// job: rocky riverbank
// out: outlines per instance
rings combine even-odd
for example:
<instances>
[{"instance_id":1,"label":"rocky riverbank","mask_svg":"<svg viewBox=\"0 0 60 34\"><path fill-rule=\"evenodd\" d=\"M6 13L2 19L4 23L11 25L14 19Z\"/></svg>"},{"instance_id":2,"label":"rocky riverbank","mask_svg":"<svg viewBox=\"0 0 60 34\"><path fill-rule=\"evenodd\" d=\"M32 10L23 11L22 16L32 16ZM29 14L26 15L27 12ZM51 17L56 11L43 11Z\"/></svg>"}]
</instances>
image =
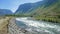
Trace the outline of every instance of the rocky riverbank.
<instances>
[{"instance_id":1,"label":"rocky riverbank","mask_svg":"<svg viewBox=\"0 0 60 34\"><path fill-rule=\"evenodd\" d=\"M8 25L8 22L9 18L7 17L0 17L0 34L8 34L8 27L7 29Z\"/></svg>"}]
</instances>

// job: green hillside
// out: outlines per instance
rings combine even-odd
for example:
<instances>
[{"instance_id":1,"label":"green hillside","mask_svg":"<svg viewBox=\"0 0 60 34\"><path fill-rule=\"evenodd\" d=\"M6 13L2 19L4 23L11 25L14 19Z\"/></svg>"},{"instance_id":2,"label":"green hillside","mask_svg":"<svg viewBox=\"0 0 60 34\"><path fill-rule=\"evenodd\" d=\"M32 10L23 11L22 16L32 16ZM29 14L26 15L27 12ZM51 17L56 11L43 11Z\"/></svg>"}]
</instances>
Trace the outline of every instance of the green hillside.
<instances>
[{"instance_id":1,"label":"green hillside","mask_svg":"<svg viewBox=\"0 0 60 34\"><path fill-rule=\"evenodd\" d=\"M42 7L38 7L37 9L31 11L33 12L30 13L31 15L32 16L36 19L39 20L41 20L53 22L60 22L60 0L57 0L56 2L47 7L44 6L46 5L42 5Z\"/></svg>"}]
</instances>

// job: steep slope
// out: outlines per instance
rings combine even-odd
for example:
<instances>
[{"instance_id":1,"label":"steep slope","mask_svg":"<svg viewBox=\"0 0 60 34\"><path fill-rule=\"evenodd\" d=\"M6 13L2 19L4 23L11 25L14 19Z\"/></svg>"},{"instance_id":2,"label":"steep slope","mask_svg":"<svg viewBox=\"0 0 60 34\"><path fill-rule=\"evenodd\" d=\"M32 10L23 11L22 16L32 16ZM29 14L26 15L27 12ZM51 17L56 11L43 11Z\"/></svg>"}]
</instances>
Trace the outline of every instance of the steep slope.
<instances>
[{"instance_id":1,"label":"steep slope","mask_svg":"<svg viewBox=\"0 0 60 34\"><path fill-rule=\"evenodd\" d=\"M27 3L20 5L16 12L14 13L17 14L23 14L28 13L35 9L39 6L43 6L41 5L45 2L40 1L39 2L33 3Z\"/></svg>"},{"instance_id":2,"label":"steep slope","mask_svg":"<svg viewBox=\"0 0 60 34\"><path fill-rule=\"evenodd\" d=\"M4 15L8 15L13 14L11 10L5 9L0 9L0 16Z\"/></svg>"},{"instance_id":3,"label":"steep slope","mask_svg":"<svg viewBox=\"0 0 60 34\"><path fill-rule=\"evenodd\" d=\"M20 5L16 12L14 13L17 14L25 14L29 13L33 10L37 9L39 7L43 7L41 6L45 5L44 9L45 8L49 6L53 3L57 1L55 0L44 0L42 1L37 2L35 3L27 3Z\"/></svg>"},{"instance_id":4,"label":"steep slope","mask_svg":"<svg viewBox=\"0 0 60 34\"><path fill-rule=\"evenodd\" d=\"M58 0L45 0L45 3L42 6L37 7L35 10L32 10L32 12L34 12L34 13L32 13L33 14L37 12L39 14L39 13L41 14L42 13L43 14L42 12L44 12L44 13L46 12L46 9L48 11L48 10L54 9L56 7L56 5L58 5L58 3L57 4ZM37 11L35 12L35 11ZM41 12L41 13L40 12Z\"/></svg>"},{"instance_id":5,"label":"steep slope","mask_svg":"<svg viewBox=\"0 0 60 34\"><path fill-rule=\"evenodd\" d=\"M22 14L25 13L34 6L30 3L28 3L20 5L16 12L14 13L18 14Z\"/></svg>"},{"instance_id":6,"label":"steep slope","mask_svg":"<svg viewBox=\"0 0 60 34\"><path fill-rule=\"evenodd\" d=\"M48 4L49 2L45 4L41 7L38 8L34 10L32 10L33 13L30 14L35 17L36 17L36 19L47 21L54 22L60 22L60 9L59 11L60 7L60 0L56 0L57 1L54 0L52 1L56 1L55 2L51 4L52 3ZM51 0L50 1L51 3ZM34 11L35 12L33 12L33 11Z\"/></svg>"}]
</instances>

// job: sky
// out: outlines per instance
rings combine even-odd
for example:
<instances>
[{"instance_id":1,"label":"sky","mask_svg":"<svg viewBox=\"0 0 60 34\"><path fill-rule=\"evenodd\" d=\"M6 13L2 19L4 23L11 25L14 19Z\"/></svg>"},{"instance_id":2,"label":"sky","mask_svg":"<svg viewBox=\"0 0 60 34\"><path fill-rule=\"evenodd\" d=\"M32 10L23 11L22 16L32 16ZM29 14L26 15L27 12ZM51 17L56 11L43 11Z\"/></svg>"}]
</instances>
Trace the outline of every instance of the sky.
<instances>
[{"instance_id":1,"label":"sky","mask_svg":"<svg viewBox=\"0 0 60 34\"><path fill-rule=\"evenodd\" d=\"M40 1L43 1L41 0L0 0L0 9L8 9L12 11L13 12L14 12L18 9L19 5L26 3L32 3Z\"/></svg>"}]
</instances>

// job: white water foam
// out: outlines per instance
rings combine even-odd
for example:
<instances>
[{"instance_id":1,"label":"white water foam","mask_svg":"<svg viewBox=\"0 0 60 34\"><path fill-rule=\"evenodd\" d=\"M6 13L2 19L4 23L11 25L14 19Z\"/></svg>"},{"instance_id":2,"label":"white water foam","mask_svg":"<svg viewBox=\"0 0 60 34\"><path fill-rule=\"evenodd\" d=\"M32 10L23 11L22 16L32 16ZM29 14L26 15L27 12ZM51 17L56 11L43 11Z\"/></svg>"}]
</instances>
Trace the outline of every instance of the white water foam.
<instances>
[{"instance_id":1,"label":"white water foam","mask_svg":"<svg viewBox=\"0 0 60 34\"><path fill-rule=\"evenodd\" d=\"M46 29L41 29L44 28L49 28L57 30L55 31L60 31L60 28L57 27L57 25L52 24L54 25L50 24L41 22L32 20L28 20L28 18L24 17L26 18L16 18L16 20L24 22L24 24L25 24L30 27L31 26L38 28L43 27L40 29L35 29L36 31L41 32L39 31L44 32L50 32L48 33L53 34L55 33ZM27 28L28 31L32 31L34 29L31 28Z\"/></svg>"}]
</instances>

